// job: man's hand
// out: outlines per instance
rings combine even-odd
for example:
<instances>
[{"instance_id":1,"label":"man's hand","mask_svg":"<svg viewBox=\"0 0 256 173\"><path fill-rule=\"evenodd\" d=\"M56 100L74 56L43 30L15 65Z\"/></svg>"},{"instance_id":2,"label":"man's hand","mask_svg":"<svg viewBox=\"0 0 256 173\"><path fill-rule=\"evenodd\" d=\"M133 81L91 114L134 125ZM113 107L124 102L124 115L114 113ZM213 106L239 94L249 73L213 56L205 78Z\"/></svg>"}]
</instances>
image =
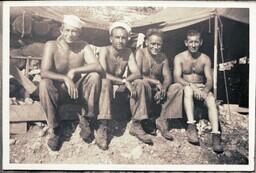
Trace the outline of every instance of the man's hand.
<instances>
[{"instance_id":1,"label":"man's hand","mask_svg":"<svg viewBox=\"0 0 256 173\"><path fill-rule=\"evenodd\" d=\"M197 84L197 85L194 84L190 84L191 89L192 88L195 98L197 98L197 99L202 101L202 100L206 99L208 94L209 90L206 89L205 85L201 84Z\"/></svg>"},{"instance_id":2,"label":"man's hand","mask_svg":"<svg viewBox=\"0 0 256 173\"><path fill-rule=\"evenodd\" d=\"M78 90L75 85L73 81L68 77L65 77L64 80L65 85L67 86L68 92L68 93L72 99L77 99L78 97Z\"/></svg>"},{"instance_id":3,"label":"man's hand","mask_svg":"<svg viewBox=\"0 0 256 173\"><path fill-rule=\"evenodd\" d=\"M137 95L136 92L136 91L132 85L129 81L126 81L125 84L130 93L132 99L133 97L135 99Z\"/></svg>"},{"instance_id":4,"label":"man's hand","mask_svg":"<svg viewBox=\"0 0 256 173\"><path fill-rule=\"evenodd\" d=\"M75 75L74 69L73 71L72 69L68 71L70 72L67 73L67 77L69 77L72 81L74 79Z\"/></svg>"},{"instance_id":5,"label":"man's hand","mask_svg":"<svg viewBox=\"0 0 256 173\"><path fill-rule=\"evenodd\" d=\"M163 86L159 80L158 83L156 86L157 88L160 92L160 98L161 100L165 98L166 96L166 88L164 87Z\"/></svg>"}]
</instances>

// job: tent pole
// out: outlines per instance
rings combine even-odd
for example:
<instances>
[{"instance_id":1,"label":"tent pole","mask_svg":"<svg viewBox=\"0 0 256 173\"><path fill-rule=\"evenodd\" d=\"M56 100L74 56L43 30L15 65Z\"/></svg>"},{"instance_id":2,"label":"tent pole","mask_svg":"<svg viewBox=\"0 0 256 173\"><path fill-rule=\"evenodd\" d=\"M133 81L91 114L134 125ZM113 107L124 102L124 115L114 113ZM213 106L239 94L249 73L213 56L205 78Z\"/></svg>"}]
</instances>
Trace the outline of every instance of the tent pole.
<instances>
[{"instance_id":1,"label":"tent pole","mask_svg":"<svg viewBox=\"0 0 256 173\"><path fill-rule=\"evenodd\" d=\"M218 49L218 28L219 30L218 25L218 18L217 14L215 14L214 31L214 60L213 75L213 90L215 98L217 99L217 70L218 66L217 65Z\"/></svg>"}]
</instances>

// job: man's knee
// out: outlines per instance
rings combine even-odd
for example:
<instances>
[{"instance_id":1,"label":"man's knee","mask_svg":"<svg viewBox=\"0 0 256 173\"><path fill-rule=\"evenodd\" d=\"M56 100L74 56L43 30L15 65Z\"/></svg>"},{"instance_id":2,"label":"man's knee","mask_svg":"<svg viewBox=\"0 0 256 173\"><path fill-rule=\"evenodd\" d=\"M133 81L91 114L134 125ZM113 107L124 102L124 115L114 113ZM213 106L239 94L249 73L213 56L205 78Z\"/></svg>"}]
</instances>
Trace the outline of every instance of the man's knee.
<instances>
[{"instance_id":1,"label":"man's knee","mask_svg":"<svg viewBox=\"0 0 256 173\"><path fill-rule=\"evenodd\" d=\"M134 80L133 84L137 87L135 88L140 88L145 87L145 85L144 81L140 79L135 79L137 80Z\"/></svg>"},{"instance_id":2,"label":"man's knee","mask_svg":"<svg viewBox=\"0 0 256 173\"><path fill-rule=\"evenodd\" d=\"M47 89L52 87L53 83L53 81L49 79L43 79L40 81L39 88L41 90Z\"/></svg>"},{"instance_id":3,"label":"man's knee","mask_svg":"<svg viewBox=\"0 0 256 173\"><path fill-rule=\"evenodd\" d=\"M193 89L189 86L185 86L184 89L184 96L186 97L190 97L188 98L193 97Z\"/></svg>"},{"instance_id":4,"label":"man's knee","mask_svg":"<svg viewBox=\"0 0 256 173\"><path fill-rule=\"evenodd\" d=\"M205 100L208 107L211 107L216 105L215 98L214 96L211 92L207 94L209 95L205 98L207 99Z\"/></svg>"},{"instance_id":5,"label":"man's knee","mask_svg":"<svg viewBox=\"0 0 256 173\"><path fill-rule=\"evenodd\" d=\"M110 80L108 79L102 79L102 90L105 91L103 90L108 90L112 88L112 84Z\"/></svg>"},{"instance_id":6,"label":"man's knee","mask_svg":"<svg viewBox=\"0 0 256 173\"><path fill-rule=\"evenodd\" d=\"M89 74L89 78L91 81L98 82L100 81L101 77L97 72L93 72Z\"/></svg>"}]
</instances>

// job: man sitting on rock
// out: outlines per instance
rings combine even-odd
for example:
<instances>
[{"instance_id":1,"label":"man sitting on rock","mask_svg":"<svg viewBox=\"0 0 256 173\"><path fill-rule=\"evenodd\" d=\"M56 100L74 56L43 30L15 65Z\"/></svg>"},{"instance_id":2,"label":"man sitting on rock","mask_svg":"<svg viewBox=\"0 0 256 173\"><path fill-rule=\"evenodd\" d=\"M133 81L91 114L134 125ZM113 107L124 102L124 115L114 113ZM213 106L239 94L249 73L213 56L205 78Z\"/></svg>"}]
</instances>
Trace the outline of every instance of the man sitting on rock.
<instances>
[{"instance_id":1,"label":"man sitting on rock","mask_svg":"<svg viewBox=\"0 0 256 173\"><path fill-rule=\"evenodd\" d=\"M104 150L108 148L107 133L107 121L112 118L113 111L111 107L111 103L113 99L113 85L117 85L120 87L116 90L122 91L130 95L130 103L132 118L132 122L130 130L130 134L134 135L140 140L148 144L152 144L153 143L149 135L144 132L141 125L141 120L146 119L148 114L146 104L146 93L147 91L143 82L141 79L141 75L136 63L134 55L131 49L127 47L127 43L130 36L131 29L126 23L120 22L116 22L111 25L109 30L110 38L111 45L102 48L99 54L100 62L105 71L105 77L102 81L102 86L99 104L100 105L98 119L102 119L100 125L96 135L96 142L100 148L104 149ZM127 72L127 75L124 74Z\"/></svg>"},{"instance_id":2,"label":"man sitting on rock","mask_svg":"<svg viewBox=\"0 0 256 173\"><path fill-rule=\"evenodd\" d=\"M47 117L47 123L52 132L47 144L51 150L55 151L60 149L61 142L60 139L62 128L61 130L60 121L61 119L57 113L60 103L64 102L70 99L74 101L82 101L86 111L86 115L81 116L79 124L81 128L80 136L86 141L89 140L91 134L91 130L89 126L89 119L95 117L95 104L98 103L98 99L100 92L100 85L101 79L99 74L103 70L99 62L95 57L88 43L84 41L80 40L83 22L76 16L72 15L65 15L61 29L61 35L56 41L49 41L45 44L41 67L41 73L42 79L40 83L40 100ZM84 73L84 77L80 75Z\"/></svg>"},{"instance_id":3,"label":"man sitting on rock","mask_svg":"<svg viewBox=\"0 0 256 173\"><path fill-rule=\"evenodd\" d=\"M162 107L160 116L156 120L156 126L160 131L163 137L169 140L173 140L173 138L169 131L168 122L167 120L172 117L172 112L170 112L174 110L169 111L168 109L170 104L173 100L169 100L169 95L172 95L173 89L176 85L172 85L172 87L170 87L172 79L168 60L166 56L162 51L163 41L163 34L160 30L156 29L149 29L146 33L146 47L138 49L136 53L136 60L139 68L142 74L144 83L147 87L149 91L148 100L146 101L148 110L148 113L152 114L154 110L152 110L154 103L158 104ZM150 115L151 117L156 116L154 115Z\"/></svg>"},{"instance_id":4,"label":"man sitting on rock","mask_svg":"<svg viewBox=\"0 0 256 173\"><path fill-rule=\"evenodd\" d=\"M212 129L212 134L213 150L217 153L223 152L223 148L221 144L221 134L219 130L218 112L214 96L211 91L213 84L212 72L211 67L211 61L209 57L205 54L200 52L199 50L203 43L200 32L194 30L190 30L187 34L187 38L185 41L186 48L188 49L175 56L174 62L174 80L184 86L184 107L187 118L187 125L188 123L187 131L188 141L193 144L199 144L199 141L196 127L194 117L194 100L203 101L208 109L208 116L211 123Z\"/></svg>"}]
</instances>

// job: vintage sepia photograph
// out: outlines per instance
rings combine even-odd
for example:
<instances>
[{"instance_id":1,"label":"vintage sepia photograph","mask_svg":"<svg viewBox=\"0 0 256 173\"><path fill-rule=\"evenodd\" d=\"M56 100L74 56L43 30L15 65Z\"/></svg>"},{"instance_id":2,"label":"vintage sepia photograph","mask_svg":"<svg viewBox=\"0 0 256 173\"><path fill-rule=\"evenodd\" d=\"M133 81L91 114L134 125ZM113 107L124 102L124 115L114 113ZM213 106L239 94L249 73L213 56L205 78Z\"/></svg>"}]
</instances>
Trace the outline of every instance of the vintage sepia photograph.
<instances>
[{"instance_id":1,"label":"vintage sepia photograph","mask_svg":"<svg viewBox=\"0 0 256 173\"><path fill-rule=\"evenodd\" d=\"M233 2L226 2L222 4L215 2L163 2L135 1L119 2L47 1L25 2L3 2L3 102L3 170L10 170L171 170L253 171L255 152L255 59L250 59L255 53L255 43L251 41L256 32L255 23L256 4Z\"/></svg>"}]
</instances>

